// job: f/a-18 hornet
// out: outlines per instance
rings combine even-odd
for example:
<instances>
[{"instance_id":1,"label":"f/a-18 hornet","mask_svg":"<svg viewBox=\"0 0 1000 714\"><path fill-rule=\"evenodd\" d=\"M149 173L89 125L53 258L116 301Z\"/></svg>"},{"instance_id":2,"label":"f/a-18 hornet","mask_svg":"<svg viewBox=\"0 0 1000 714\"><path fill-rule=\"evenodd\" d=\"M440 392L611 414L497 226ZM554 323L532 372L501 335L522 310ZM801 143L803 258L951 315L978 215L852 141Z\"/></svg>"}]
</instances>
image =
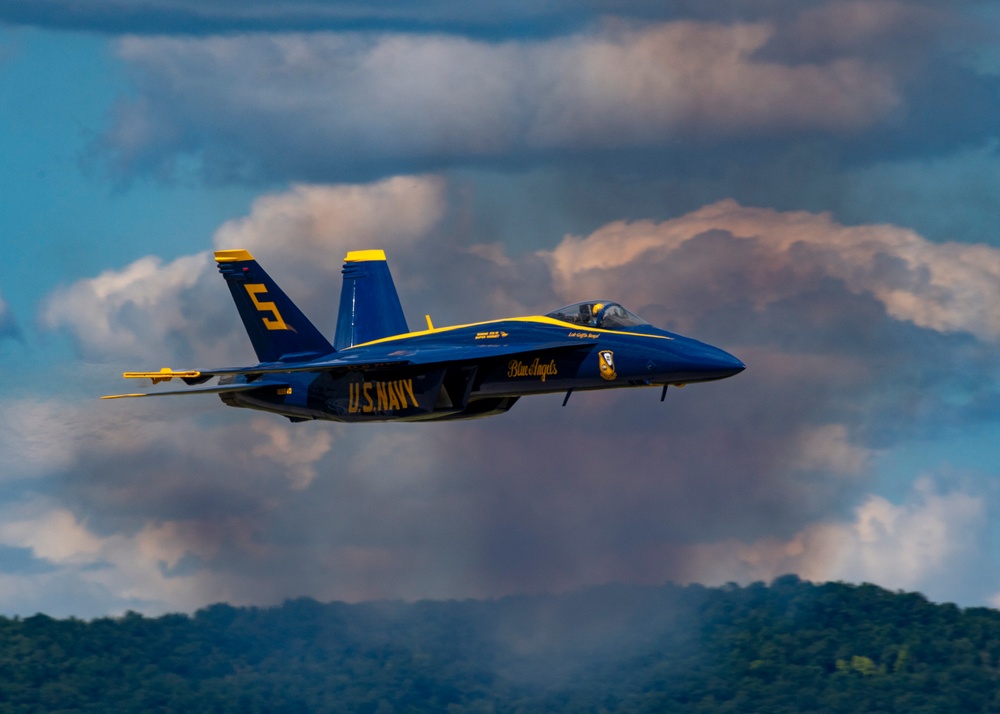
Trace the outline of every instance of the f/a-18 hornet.
<instances>
[{"instance_id":1,"label":"f/a-18 hornet","mask_svg":"<svg viewBox=\"0 0 1000 714\"><path fill-rule=\"evenodd\" d=\"M124 378L149 378L155 384L178 378L191 387L186 389L114 395L107 398L215 393L228 405L277 413L295 422L318 419L347 422L388 421L437 421L483 417L507 412L521 396L565 392L564 406L573 391L660 385L662 401L668 386L718 380L741 372L745 365L726 351L652 326L617 303L606 300L580 302L546 314L435 328L427 315L427 330L409 331L383 250L351 251L345 259L337 325L332 345L313 325L245 249L216 251L215 260L227 283L259 361L253 366L184 371L126 372Z\"/></svg>"}]
</instances>

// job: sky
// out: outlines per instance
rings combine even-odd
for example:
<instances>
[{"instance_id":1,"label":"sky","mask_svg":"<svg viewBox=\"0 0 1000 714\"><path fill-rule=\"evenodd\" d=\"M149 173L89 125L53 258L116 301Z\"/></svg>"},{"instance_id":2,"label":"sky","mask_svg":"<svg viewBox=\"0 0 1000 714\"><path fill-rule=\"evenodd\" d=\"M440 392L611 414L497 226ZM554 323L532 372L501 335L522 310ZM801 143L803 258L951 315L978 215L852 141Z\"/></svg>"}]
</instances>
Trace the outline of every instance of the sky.
<instances>
[{"instance_id":1,"label":"sky","mask_svg":"<svg viewBox=\"0 0 1000 714\"><path fill-rule=\"evenodd\" d=\"M323 600L490 598L522 593L563 592L605 583L748 583L794 572L813 581L870 582L968 606L1000 606L1000 160L1000 2L797 0L362 3L338 0L93 0L0 1L0 614L91 617L124 612L188 612L213 602L265 606L303 595ZM441 424L293 424L277 416L227 407L212 395L100 402L97 396L127 391L121 371L247 364L252 349L210 254L229 247L248 249L323 332L333 334L343 256L350 250L384 248L411 328L430 314L437 326L544 312L584 299L610 297L655 324L720 346L748 365L733 379L669 391L628 390L534 397L496 418Z\"/></svg>"}]
</instances>

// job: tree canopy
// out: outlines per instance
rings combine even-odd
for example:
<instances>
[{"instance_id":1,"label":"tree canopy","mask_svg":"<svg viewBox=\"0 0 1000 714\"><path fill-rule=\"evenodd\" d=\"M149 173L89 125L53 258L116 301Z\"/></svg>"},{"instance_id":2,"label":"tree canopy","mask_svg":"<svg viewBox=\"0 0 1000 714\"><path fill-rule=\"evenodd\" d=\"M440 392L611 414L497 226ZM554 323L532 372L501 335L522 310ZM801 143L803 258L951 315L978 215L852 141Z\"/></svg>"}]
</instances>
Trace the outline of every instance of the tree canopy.
<instances>
[{"instance_id":1,"label":"tree canopy","mask_svg":"<svg viewBox=\"0 0 1000 714\"><path fill-rule=\"evenodd\" d=\"M872 585L812 584L787 575L769 585L627 587L606 586L559 596L526 596L487 601L328 603L299 598L274 608L239 608L218 604L192 614L150 618L134 613L88 621L47 617L0 618L0 708L5 712L421 712L898 712L991 712L1000 710L1000 611L931 603L919 593L891 592Z\"/></svg>"}]
</instances>

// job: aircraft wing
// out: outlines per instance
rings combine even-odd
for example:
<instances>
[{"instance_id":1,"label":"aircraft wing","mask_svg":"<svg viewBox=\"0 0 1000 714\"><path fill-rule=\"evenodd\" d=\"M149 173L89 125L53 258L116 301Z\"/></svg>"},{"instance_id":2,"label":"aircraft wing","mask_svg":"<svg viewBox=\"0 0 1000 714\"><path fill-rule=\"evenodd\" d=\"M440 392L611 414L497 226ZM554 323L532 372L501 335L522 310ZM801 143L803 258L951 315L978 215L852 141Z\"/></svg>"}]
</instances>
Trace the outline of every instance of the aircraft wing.
<instances>
[{"instance_id":1,"label":"aircraft wing","mask_svg":"<svg viewBox=\"0 0 1000 714\"><path fill-rule=\"evenodd\" d=\"M344 371L361 368L375 368L383 366L442 364L486 359L555 350L589 349L593 343L578 340L542 343L454 345L402 346L395 344L353 348L336 353L328 359L293 362L266 362L251 366L179 371L164 368L156 372L124 372L124 378L149 378L155 383L178 378L191 385L200 384L215 376L232 375L255 376L299 372ZM211 386L184 390L179 393L243 391L265 386L286 386L282 384L254 380L248 384ZM113 395L103 398L112 398L153 395L144 394ZM154 394L173 394L178 392L158 392Z\"/></svg>"}]
</instances>

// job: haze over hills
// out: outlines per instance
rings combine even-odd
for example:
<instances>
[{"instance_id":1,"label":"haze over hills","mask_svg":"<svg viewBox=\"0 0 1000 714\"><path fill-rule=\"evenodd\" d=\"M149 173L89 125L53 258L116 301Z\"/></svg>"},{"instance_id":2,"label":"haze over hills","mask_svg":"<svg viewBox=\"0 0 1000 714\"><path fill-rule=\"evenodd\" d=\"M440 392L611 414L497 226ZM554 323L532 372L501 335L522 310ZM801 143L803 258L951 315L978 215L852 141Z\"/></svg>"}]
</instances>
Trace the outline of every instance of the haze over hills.
<instances>
[{"instance_id":1,"label":"haze over hills","mask_svg":"<svg viewBox=\"0 0 1000 714\"><path fill-rule=\"evenodd\" d=\"M918 593L891 592L872 585L812 584L787 575L766 586L605 586L557 596L525 596L491 600L343 603L298 599L275 608L235 608L221 603L188 615L57 620L44 615L0 620L0 708L7 712L100 711L220 712L425 711L464 712L665 712L983 712L1000 710L1000 611L932 603Z\"/></svg>"}]
</instances>

